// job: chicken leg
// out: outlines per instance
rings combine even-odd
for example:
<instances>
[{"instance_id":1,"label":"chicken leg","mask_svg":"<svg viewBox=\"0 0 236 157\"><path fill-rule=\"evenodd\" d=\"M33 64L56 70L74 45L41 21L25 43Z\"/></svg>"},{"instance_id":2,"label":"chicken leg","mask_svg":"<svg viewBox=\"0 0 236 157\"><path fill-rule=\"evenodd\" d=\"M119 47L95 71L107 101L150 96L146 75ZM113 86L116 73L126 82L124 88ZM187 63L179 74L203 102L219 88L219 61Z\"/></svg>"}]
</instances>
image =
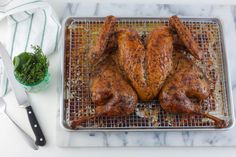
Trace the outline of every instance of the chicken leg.
<instances>
[{"instance_id":1,"label":"chicken leg","mask_svg":"<svg viewBox=\"0 0 236 157\"><path fill-rule=\"evenodd\" d=\"M210 92L207 78L205 76L202 71L182 54L176 53L175 59L176 63L174 67L175 67L174 74L168 78L160 93L159 98L161 107L167 112L176 114L201 115L205 117L209 118L215 121L216 126L221 128L226 126L225 121L211 115L202 112L199 103L195 104L191 102L190 97L195 97L201 100L205 99L209 96Z\"/></svg>"},{"instance_id":2,"label":"chicken leg","mask_svg":"<svg viewBox=\"0 0 236 157\"><path fill-rule=\"evenodd\" d=\"M73 121L72 126L75 127L84 122L92 118L102 116L106 116L110 117L117 116L125 116L130 114L134 112L134 109L137 102L137 94L132 88L123 78L117 71L117 70L113 63L106 61L107 64L101 66L100 69L101 70L97 75L92 78L90 86L90 90L92 94L92 100L96 106L95 110L95 114L91 116L81 116L77 121Z\"/></svg>"}]
</instances>

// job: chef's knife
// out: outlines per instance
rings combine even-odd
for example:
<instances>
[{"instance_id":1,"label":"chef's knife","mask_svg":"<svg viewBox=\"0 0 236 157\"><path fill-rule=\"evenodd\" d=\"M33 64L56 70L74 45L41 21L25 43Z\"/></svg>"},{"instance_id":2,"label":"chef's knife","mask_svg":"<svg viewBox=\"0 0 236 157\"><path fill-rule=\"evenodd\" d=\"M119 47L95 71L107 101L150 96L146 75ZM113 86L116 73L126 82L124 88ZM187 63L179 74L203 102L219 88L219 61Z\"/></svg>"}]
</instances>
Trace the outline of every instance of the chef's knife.
<instances>
[{"instance_id":1,"label":"chef's knife","mask_svg":"<svg viewBox=\"0 0 236 157\"><path fill-rule=\"evenodd\" d=\"M19 105L19 106L24 107L27 111L27 113L30 123L31 126L36 138L35 144L41 146L45 145L46 143L46 141L43 133L37 120L29 101L28 102L28 97L23 87L19 84L15 78L14 73L13 64L7 51L1 43L0 44L0 55L2 59L4 66L6 74L14 92Z\"/></svg>"}]
</instances>

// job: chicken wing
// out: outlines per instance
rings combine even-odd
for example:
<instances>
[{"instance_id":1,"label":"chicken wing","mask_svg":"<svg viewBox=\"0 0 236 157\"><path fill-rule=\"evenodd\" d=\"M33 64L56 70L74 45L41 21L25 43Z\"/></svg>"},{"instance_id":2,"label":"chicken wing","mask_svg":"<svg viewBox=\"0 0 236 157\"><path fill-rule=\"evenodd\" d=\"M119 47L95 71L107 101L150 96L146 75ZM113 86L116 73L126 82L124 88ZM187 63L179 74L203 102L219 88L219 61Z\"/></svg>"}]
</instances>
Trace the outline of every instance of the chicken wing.
<instances>
[{"instance_id":1,"label":"chicken wing","mask_svg":"<svg viewBox=\"0 0 236 157\"><path fill-rule=\"evenodd\" d=\"M197 44L194 40L189 29L185 26L177 16L172 16L169 20L170 26L174 28L176 31L178 35L178 36L185 46L194 57L198 59L202 59L203 55L203 53L199 48Z\"/></svg>"},{"instance_id":2,"label":"chicken wing","mask_svg":"<svg viewBox=\"0 0 236 157\"><path fill-rule=\"evenodd\" d=\"M115 51L114 50L116 46L115 37L113 34L114 34L116 18L113 16L107 16L103 25L96 40L94 45L90 50L88 54L88 59L89 61L92 65L97 64L105 59L109 54L109 52Z\"/></svg>"}]
</instances>

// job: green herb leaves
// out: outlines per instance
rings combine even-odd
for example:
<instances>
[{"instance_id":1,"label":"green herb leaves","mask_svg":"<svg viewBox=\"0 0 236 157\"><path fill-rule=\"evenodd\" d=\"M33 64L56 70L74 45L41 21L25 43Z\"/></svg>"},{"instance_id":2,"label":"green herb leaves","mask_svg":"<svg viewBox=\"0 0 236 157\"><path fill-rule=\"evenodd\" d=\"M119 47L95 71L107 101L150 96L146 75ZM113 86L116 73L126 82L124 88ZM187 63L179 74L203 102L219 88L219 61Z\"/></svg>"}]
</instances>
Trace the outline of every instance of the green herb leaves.
<instances>
[{"instance_id":1,"label":"green herb leaves","mask_svg":"<svg viewBox=\"0 0 236 157\"><path fill-rule=\"evenodd\" d=\"M46 56L43 54L42 49L38 46L32 46L32 48L34 51L33 53L29 52L24 52L14 58L13 62L14 66L14 70L16 78L23 84L28 85L37 84L37 83L42 81L47 73L49 63Z\"/></svg>"}]
</instances>

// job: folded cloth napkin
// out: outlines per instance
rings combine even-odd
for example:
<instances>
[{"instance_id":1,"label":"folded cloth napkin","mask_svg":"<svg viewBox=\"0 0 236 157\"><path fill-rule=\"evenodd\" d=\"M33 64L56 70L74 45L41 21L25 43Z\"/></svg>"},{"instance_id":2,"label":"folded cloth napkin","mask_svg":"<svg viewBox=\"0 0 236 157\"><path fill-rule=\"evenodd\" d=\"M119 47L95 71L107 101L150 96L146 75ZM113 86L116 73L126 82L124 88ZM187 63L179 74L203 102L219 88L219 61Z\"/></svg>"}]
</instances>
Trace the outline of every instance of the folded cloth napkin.
<instances>
[{"instance_id":1,"label":"folded cloth napkin","mask_svg":"<svg viewBox=\"0 0 236 157\"><path fill-rule=\"evenodd\" d=\"M42 49L45 54L48 55L55 51L57 48L58 39L61 26L57 17L50 5L46 2L38 0L9 0L0 4L0 21L5 18L7 18L8 27L7 33L7 37L6 47L12 58L22 52L27 51L31 51L31 45L39 45ZM2 63L0 58L0 96L3 96L8 90L8 82L5 75L4 70Z\"/></svg>"}]
</instances>

